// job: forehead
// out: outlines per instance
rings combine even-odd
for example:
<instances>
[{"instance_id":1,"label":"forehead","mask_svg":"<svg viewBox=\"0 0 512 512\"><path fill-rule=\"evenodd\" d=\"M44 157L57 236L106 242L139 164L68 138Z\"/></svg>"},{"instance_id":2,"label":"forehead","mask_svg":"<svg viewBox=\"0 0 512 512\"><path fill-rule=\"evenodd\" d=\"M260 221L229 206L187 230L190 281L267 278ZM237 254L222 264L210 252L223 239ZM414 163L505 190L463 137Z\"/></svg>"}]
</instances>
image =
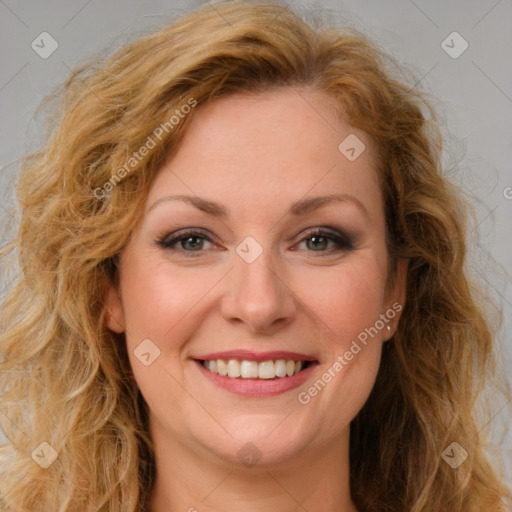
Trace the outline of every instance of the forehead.
<instances>
[{"instance_id":1,"label":"forehead","mask_svg":"<svg viewBox=\"0 0 512 512\"><path fill-rule=\"evenodd\" d=\"M291 87L257 94L239 94L219 98L197 108L178 149L161 168L150 191L148 203L153 202L168 193L190 194L219 199L223 198L231 204L239 204L241 208L249 202L264 205L269 203L325 193L349 193L357 196L367 204L378 204L381 196L377 180L374 144L367 134L350 126L331 98L313 90L299 90Z\"/></svg>"}]
</instances>

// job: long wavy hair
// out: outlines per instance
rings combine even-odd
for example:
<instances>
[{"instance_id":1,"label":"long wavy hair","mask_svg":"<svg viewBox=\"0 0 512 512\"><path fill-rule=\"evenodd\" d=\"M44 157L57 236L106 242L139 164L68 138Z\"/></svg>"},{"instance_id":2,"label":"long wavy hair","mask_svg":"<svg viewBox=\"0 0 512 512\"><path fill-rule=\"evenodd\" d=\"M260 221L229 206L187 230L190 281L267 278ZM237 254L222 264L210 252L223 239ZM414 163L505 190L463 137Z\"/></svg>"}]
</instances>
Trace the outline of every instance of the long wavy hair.
<instances>
[{"instance_id":1,"label":"long wavy hair","mask_svg":"<svg viewBox=\"0 0 512 512\"><path fill-rule=\"evenodd\" d=\"M335 99L351 124L369 134L378 148L378 175L385 203L388 248L392 262L403 256L409 260L406 304L395 336L384 346L379 374L368 401L351 424L350 453L350 482L353 501L361 512L462 512L503 511L507 490L485 456L484 409L479 406L482 391L495 382L494 340L497 331L487 305L466 271L467 199L446 177L441 163L442 133L428 95L409 85L400 65L355 28L336 28L321 20L306 22L300 15L277 3L233 1L207 5L105 56L96 57L75 69L53 97L48 134L40 149L23 158L17 189L21 225L2 250L2 260L20 269L3 300L1 316L0 424L8 438L1 448L0 506L19 512L143 511L155 477L154 451L147 427L148 410L130 371L124 338L106 328L104 301L106 282L116 278L116 261L143 212L147 192L160 165L178 145L195 110L155 138L155 130L194 101L199 105L221 96L284 87L321 91ZM467 452L467 460L454 470L441 455L455 441ZM44 447L47 442L59 456L47 469L36 463ZM126 165L151 135L155 144L146 156Z\"/></svg>"}]
</instances>

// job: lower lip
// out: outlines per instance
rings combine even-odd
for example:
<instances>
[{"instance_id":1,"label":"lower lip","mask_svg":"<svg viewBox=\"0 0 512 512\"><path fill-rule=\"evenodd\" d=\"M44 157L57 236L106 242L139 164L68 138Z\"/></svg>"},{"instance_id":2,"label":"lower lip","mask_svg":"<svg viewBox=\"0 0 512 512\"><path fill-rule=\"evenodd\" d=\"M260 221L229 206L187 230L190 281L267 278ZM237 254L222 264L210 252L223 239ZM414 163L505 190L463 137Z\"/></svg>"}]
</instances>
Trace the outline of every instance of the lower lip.
<instances>
[{"instance_id":1,"label":"lower lip","mask_svg":"<svg viewBox=\"0 0 512 512\"><path fill-rule=\"evenodd\" d=\"M204 375L212 382L218 386L240 396L260 398L275 396L286 392L301 386L308 378L314 370L318 363L310 363L306 369L293 376L273 379L249 379L233 378L213 373L206 369L200 361L196 361L196 363Z\"/></svg>"}]
</instances>

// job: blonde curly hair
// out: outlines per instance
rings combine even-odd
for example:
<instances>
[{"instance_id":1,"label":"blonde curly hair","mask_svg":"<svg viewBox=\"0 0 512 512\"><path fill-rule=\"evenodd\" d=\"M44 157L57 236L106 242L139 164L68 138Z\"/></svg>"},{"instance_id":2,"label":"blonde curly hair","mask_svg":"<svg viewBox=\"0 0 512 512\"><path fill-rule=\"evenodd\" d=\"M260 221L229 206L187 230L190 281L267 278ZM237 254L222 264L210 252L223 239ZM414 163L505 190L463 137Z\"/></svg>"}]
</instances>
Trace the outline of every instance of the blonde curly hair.
<instances>
[{"instance_id":1,"label":"blonde curly hair","mask_svg":"<svg viewBox=\"0 0 512 512\"><path fill-rule=\"evenodd\" d=\"M155 478L154 451L147 427L147 407L132 377L123 337L106 328L104 304L105 284L116 277L116 259L140 218L149 187L160 164L178 145L194 111L156 141L156 147L106 193L105 185L154 131L193 98L199 104L234 93L290 86L311 87L335 98L353 126L362 129L375 141L379 156L379 178L385 201L389 253L394 261L403 256L409 260L406 306L393 341L384 345L380 370L371 396L351 425L350 462L352 499L361 512L503 511L507 491L484 455L485 435L478 427L475 406L484 386L494 378L494 333L480 294L465 272L467 203L442 173L440 132L434 111L425 94L405 84L394 61L359 31L307 23L288 8L275 3L233 1L204 6L170 25L124 46L109 57L97 58L74 70L58 92L45 146L24 158L16 191L22 218L17 235L1 250L5 263L16 257L20 272L3 301L1 314L0 425L8 437L0 452L0 505L2 510L71 512L89 510L116 512L143 511ZM441 453L454 440L468 452L468 459L456 471L443 461ZM45 470L33 461L32 452L45 441L58 453L58 459Z\"/></svg>"}]
</instances>

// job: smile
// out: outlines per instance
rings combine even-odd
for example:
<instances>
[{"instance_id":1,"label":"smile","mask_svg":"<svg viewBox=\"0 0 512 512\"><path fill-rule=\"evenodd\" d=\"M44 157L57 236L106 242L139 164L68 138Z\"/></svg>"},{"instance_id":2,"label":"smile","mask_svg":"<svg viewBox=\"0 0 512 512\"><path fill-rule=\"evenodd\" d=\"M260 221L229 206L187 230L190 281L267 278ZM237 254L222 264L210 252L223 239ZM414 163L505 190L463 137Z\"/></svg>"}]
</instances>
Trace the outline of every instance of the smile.
<instances>
[{"instance_id":1,"label":"smile","mask_svg":"<svg viewBox=\"0 0 512 512\"><path fill-rule=\"evenodd\" d=\"M291 377L306 369L309 365L309 361L299 361L280 359L263 361L228 359L214 359L202 361L203 366L213 374L224 376L235 379L278 379Z\"/></svg>"}]
</instances>

